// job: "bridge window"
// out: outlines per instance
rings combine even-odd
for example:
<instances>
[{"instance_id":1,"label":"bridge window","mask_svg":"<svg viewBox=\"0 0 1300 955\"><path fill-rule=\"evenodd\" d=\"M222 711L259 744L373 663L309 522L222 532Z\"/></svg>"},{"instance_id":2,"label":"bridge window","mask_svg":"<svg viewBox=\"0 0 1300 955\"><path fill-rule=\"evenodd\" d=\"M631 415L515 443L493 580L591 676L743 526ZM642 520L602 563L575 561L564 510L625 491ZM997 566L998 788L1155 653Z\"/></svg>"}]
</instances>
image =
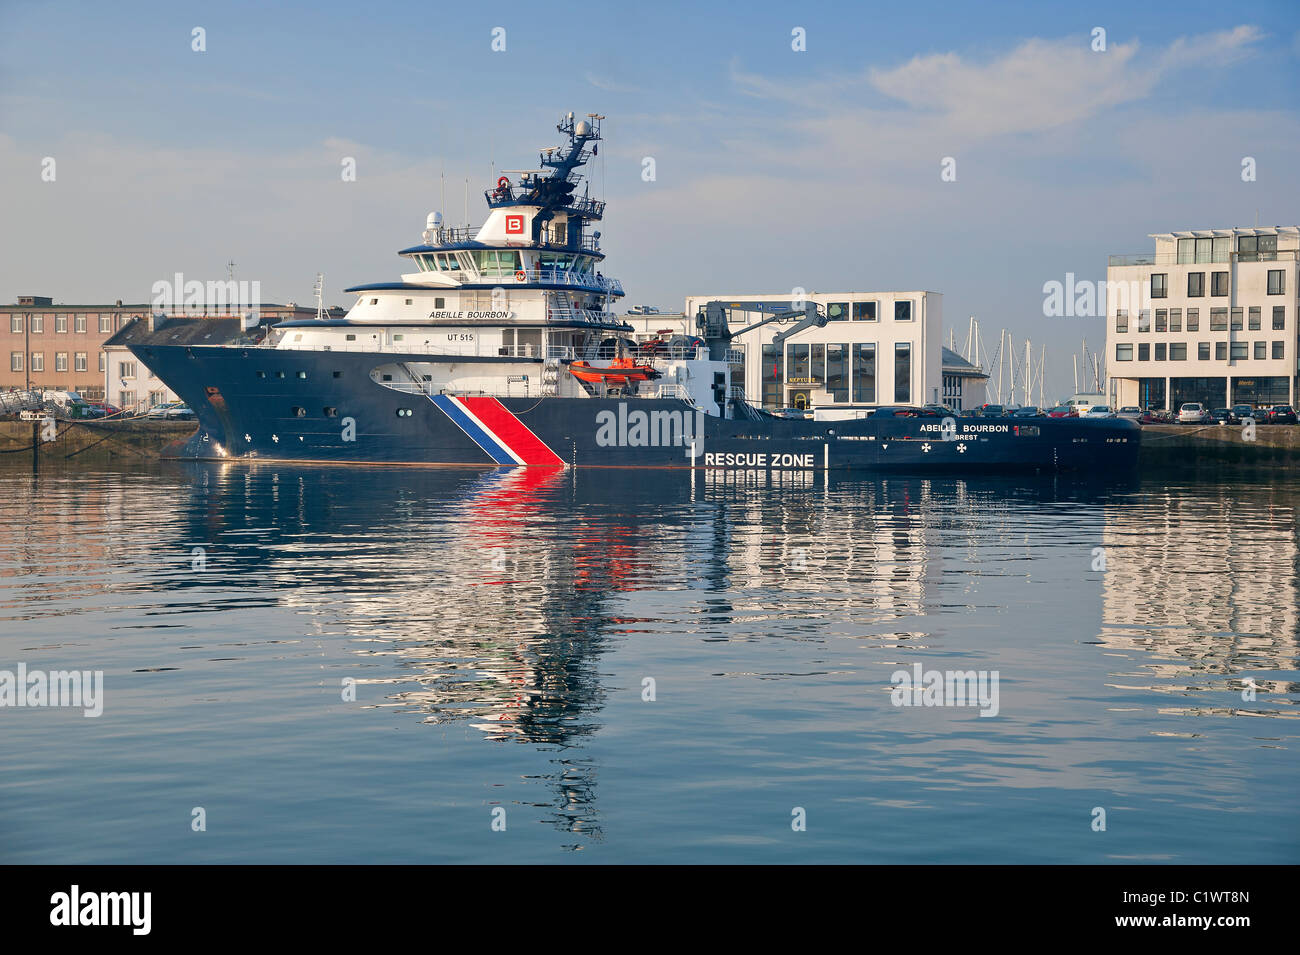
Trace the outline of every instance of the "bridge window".
<instances>
[{"instance_id":1,"label":"bridge window","mask_svg":"<svg viewBox=\"0 0 1300 955\"><path fill-rule=\"evenodd\" d=\"M896 321L912 321L912 302L908 300L895 302L894 311L894 317Z\"/></svg>"},{"instance_id":2,"label":"bridge window","mask_svg":"<svg viewBox=\"0 0 1300 955\"><path fill-rule=\"evenodd\" d=\"M849 311L849 303L845 302L835 302L827 304L827 315L830 321L843 321L848 319Z\"/></svg>"}]
</instances>

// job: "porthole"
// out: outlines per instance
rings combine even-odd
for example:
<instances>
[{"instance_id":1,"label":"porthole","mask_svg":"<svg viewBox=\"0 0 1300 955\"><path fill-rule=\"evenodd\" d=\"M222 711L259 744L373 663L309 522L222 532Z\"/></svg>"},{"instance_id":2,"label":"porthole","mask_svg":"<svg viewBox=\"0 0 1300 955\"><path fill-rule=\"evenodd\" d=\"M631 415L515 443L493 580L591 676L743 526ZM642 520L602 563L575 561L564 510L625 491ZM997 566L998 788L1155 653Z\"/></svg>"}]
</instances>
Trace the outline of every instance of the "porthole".
<instances>
[{"instance_id":1,"label":"porthole","mask_svg":"<svg viewBox=\"0 0 1300 955\"><path fill-rule=\"evenodd\" d=\"M356 334L346 334L345 339L348 341L356 341Z\"/></svg>"},{"instance_id":2,"label":"porthole","mask_svg":"<svg viewBox=\"0 0 1300 955\"><path fill-rule=\"evenodd\" d=\"M409 417L413 415L413 410L408 408L398 408L395 414L399 417Z\"/></svg>"},{"instance_id":3,"label":"porthole","mask_svg":"<svg viewBox=\"0 0 1300 955\"><path fill-rule=\"evenodd\" d=\"M341 371L333 371L333 378L341 378L342 374Z\"/></svg>"},{"instance_id":4,"label":"porthole","mask_svg":"<svg viewBox=\"0 0 1300 955\"><path fill-rule=\"evenodd\" d=\"M284 371L277 371L275 376L279 379L284 379L286 376Z\"/></svg>"},{"instance_id":5,"label":"porthole","mask_svg":"<svg viewBox=\"0 0 1300 955\"><path fill-rule=\"evenodd\" d=\"M297 406L291 407L291 412L294 417L303 417L307 414L305 408Z\"/></svg>"},{"instance_id":6,"label":"porthole","mask_svg":"<svg viewBox=\"0 0 1300 955\"><path fill-rule=\"evenodd\" d=\"M306 379L308 374L304 371L297 371L297 379Z\"/></svg>"},{"instance_id":7,"label":"porthole","mask_svg":"<svg viewBox=\"0 0 1300 955\"><path fill-rule=\"evenodd\" d=\"M265 379L267 376L265 371L260 370L255 373L259 379Z\"/></svg>"},{"instance_id":8,"label":"porthole","mask_svg":"<svg viewBox=\"0 0 1300 955\"><path fill-rule=\"evenodd\" d=\"M327 406L322 409L324 417L333 418L338 416L337 408Z\"/></svg>"}]
</instances>

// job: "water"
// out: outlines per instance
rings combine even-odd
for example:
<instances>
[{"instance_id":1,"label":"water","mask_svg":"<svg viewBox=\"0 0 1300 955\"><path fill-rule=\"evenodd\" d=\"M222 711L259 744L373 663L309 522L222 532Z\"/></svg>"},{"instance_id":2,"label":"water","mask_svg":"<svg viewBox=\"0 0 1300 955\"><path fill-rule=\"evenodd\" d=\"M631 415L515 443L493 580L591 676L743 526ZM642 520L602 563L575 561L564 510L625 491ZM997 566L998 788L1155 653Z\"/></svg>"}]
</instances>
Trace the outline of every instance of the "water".
<instances>
[{"instance_id":1,"label":"water","mask_svg":"<svg viewBox=\"0 0 1300 955\"><path fill-rule=\"evenodd\" d=\"M443 861L1300 862L1297 792L1299 490L1240 478L1102 486L1049 479L791 479L775 484L672 473L467 471L157 464L133 470L28 472L11 464L0 470L0 670L103 670L104 715L88 719L76 708L0 708L6 757L0 765L0 862L410 862ZM999 713L983 718L974 707L893 706L890 675L920 662L924 669L997 671ZM200 806L207 830L191 828Z\"/></svg>"}]
</instances>

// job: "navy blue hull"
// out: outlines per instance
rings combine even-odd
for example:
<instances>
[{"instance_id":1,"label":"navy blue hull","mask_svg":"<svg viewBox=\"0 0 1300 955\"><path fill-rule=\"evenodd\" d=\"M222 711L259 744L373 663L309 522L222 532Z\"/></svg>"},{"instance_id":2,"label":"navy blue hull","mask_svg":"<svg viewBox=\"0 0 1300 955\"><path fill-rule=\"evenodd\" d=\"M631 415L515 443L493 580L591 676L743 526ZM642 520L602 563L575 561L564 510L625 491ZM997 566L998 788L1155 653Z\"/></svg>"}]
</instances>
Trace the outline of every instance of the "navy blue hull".
<instances>
[{"instance_id":1,"label":"navy blue hull","mask_svg":"<svg viewBox=\"0 0 1300 955\"><path fill-rule=\"evenodd\" d=\"M172 457L270 460L348 464L395 464L481 466L521 464L640 468L722 468L732 470L842 470L971 473L998 471L1086 471L1105 476L1128 473L1136 468L1140 430L1134 422L1117 419L956 419L956 431L943 432L938 418L874 418L826 422L766 418L733 420L697 413L680 400L631 398L462 397L457 400L394 389L371 379L371 369L396 361L444 360L442 356L396 356L384 353L296 351L218 346L132 346L131 350L195 411L200 426L194 436L171 452Z\"/></svg>"}]
</instances>

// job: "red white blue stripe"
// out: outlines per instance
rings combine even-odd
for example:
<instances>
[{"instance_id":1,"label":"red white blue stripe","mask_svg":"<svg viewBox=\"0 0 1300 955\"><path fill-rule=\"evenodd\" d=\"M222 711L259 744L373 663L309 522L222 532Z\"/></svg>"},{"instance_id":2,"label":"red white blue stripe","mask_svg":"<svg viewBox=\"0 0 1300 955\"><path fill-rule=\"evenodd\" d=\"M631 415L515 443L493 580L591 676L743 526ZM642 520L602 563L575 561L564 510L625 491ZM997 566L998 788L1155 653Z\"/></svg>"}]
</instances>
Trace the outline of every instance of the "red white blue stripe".
<instances>
[{"instance_id":1,"label":"red white blue stripe","mask_svg":"<svg viewBox=\"0 0 1300 955\"><path fill-rule=\"evenodd\" d=\"M461 397L446 395L435 395L430 398L441 410L497 464L506 466L517 465L563 467L565 462L495 397Z\"/></svg>"}]
</instances>

